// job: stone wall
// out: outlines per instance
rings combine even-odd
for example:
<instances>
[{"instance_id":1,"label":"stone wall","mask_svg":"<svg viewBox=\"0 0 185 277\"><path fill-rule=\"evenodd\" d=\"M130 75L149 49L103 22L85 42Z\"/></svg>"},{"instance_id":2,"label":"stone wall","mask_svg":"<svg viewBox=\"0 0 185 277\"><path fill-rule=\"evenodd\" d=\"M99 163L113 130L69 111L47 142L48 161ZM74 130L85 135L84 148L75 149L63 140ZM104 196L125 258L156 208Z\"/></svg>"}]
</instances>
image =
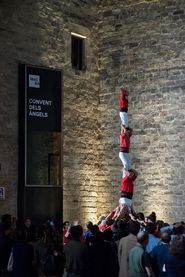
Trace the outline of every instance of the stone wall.
<instances>
[{"instance_id":1,"label":"stone wall","mask_svg":"<svg viewBox=\"0 0 185 277\"><path fill-rule=\"evenodd\" d=\"M64 219L79 219L83 222L90 220L95 221L118 203L121 177L121 163L118 158L119 132L120 126L118 92L121 86L127 87L130 93L129 119L130 125L134 130L132 141L131 154L133 165L140 173L135 189L134 204L136 210L148 213L155 210L160 218L170 221L182 219L185 211L184 204L185 183L184 179L185 103L184 91L185 83L185 64L184 59L185 39L185 6L182 1L167 1L105 0L101 1L91 0L73 0L65 1L55 0L37 1L1 0L0 7L0 34L1 38L0 47L1 54L0 65L1 97L0 108L1 112L0 121L0 162L1 166L0 177L0 186L6 186L6 200L0 201L0 214L7 212L16 215L17 204L18 168L18 62L22 63L62 69L64 73L63 134L63 151ZM71 66L70 47L70 35L72 31L86 36L87 71L83 72L73 70Z\"/></svg>"},{"instance_id":2,"label":"stone wall","mask_svg":"<svg viewBox=\"0 0 185 277\"><path fill-rule=\"evenodd\" d=\"M1 56L0 63L1 71L0 75L1 89L1 97L0 108L1 112L0 121L0 140L1 144L0 153L1 172L0 173L0 186L5 186L6 190L6 199L0 201L0 215L7 212L16 215L17 211L18 164L18 66L19 62L34 65L62 69L64 73L63 88L64 92L63 115L63 124L64 178L63 182L64 186L64 217L71 219L84 218L87 209L88 214L95 210L95 201L92 202L92 197L96 196L94 189L97 183L94 178L99 167L99 163L95 161L98 156L95 146L98 141L98 131L99 127L98 120L99 115L98 106L99 100L98 91L99 85L97 65L97 41L93 41L96 18L94 7L96 1L89 0L77 1L44 0L36 1L3 0L0 4L0 33L1 39L0 46ZM74 71L71 66L70 46L71 38L70 31L79 32L87 36L87 68L86 72Z\"/></svg>"},{"instance_id":3,"label":"stone wall","mask_svg":"<svg viewBox=\"0 0 185 277\"><path fill-rule=\"evenodd\" d=\"M107 179L107 195L111 191L109 207L118 200L118 196L114 193L116 185L119 192L120 186L120 178L121 163L118 159L117 140L119 135L120 123L118 112L118 93L121 86L128 88L130 94L129 119L130 125L134 130L132 139L131 156L133 167L139 171L140 175L135 186L134 205L137 211L143 211L147 214L153 210L157 212L158 217L171 222L177 220L183 219L185 210L184 202L185 187L184 174L185 160L184 156L185 144L185 98L184 94L185 84L185 60L184 56L185 50L185 6L183 1L101 1L99 8L99 15L101 19L98 36L100 40L100 97L101 124L102 138L102 155L106 155L101 167Z\"/></svg>"},{"instance_id":4,"label":"stone wall","mask_svg":"<svg viewBox=\"0 0 185 277\"><path fill-rule=\"evenodd\" d=\"M97 195L99 164L99 153L97 147L99 143L99 123L100 113L98 109L99 101L99 86L98 63L98 42L96 36L96 10L93 1L86 1L88 5L86 6L79 4L81 1L75 1L78 5L76 6L71 2L66 9L64 33L67 43L65 43L65 61L64 69L65 73L64 80L65 97L64 106L64 168L63 166L64 174L63 184L64 186L64 219L77 220L84 222L89 219L96 220L96 215L97 209L96 202L98 195ZM69 35L71 31L78 33L82 35L86 36L86 54L87 68L85 72L75 71L71 69L70 58L70 40Z\"/></svg>"}]
</instances>

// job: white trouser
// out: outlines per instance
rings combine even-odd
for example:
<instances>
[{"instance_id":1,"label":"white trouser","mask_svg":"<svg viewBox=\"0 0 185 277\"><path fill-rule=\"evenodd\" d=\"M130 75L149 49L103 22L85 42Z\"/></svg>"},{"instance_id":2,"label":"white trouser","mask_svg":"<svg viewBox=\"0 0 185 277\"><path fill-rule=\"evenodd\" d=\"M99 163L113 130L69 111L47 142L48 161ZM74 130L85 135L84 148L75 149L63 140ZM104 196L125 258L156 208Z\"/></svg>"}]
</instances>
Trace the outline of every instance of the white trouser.
<instances>
[{"instance_id":1,"label":"white trouser","mask_svg":"<svg viewBox=\"0 0 185 277\"><path fill-rule=\"evenodd\" d=\"M124 128L128 128L128 116L127 112L124 112L120 111L120 116L122 124L126 127Z\"/></svg>"},{"instance_id":2,"label":"white trouser","mask_svg":"<svg viewBox=\"0 0 185 277\"><path fill-rule=\"evenodd\" d=\"M119 152L119 157L122 162L123 166L126 170L130 170L131 168L131 163L129 155L129 153L123 152Z\"/></svg>"},{"instance_id":3,"label":"white trouser","mask_svg":"<svg viewBox=\"0 0 185 277\"><path fill-rule=\"evenodd\" d=\"M124 197L121 197L119 200L119 204L124 205L125 205L129 208L131 208L132 204L132 200Z\"/></svg>"}]
</instances>

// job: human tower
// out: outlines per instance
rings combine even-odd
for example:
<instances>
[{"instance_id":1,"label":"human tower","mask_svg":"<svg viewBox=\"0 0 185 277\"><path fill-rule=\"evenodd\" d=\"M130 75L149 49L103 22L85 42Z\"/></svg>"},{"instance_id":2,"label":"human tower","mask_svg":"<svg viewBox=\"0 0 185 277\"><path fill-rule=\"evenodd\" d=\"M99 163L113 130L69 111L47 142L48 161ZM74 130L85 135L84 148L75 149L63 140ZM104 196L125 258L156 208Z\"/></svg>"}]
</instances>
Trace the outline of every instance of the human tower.
<instances>
[{"instance_id":1,"label":"human tower","mask_svg":"<svg viewBox=\"0 0 185 277\"><path fill-rule=\"evenodd\" d=\"M121 191L118 206L109 214L108 218L110 218L115 219L115 220L124 218L128 213L131 217L133 215L132 202L133 193L134 187L134 182L136 179L138 175L137 171L131 168L131 162L129 154L130 144L130 139L132 135L132 130L129 126L128 119L128 91L125 89L121 88L120 93L120 115L121 123L120 142L119 157L121 161L123 166L122 170Z\"/></svg>"}]
</instances>

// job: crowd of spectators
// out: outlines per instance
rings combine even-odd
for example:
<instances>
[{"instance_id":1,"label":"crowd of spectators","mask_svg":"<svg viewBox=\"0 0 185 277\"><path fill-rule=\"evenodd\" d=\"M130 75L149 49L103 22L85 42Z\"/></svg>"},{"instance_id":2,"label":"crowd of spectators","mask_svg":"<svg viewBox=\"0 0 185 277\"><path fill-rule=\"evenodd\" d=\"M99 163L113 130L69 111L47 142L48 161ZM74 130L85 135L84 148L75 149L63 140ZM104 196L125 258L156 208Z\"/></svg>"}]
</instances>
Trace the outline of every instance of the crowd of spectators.
<instances>
[{"instance_id":1,"label":"crowd of spectators","mask_svg":"<svg viewBox=\"0 0 185 277\"><path fill-rule=\"evenodd\" d=\"M123 218L120 220L113 220L108 217L103 217L96 225L89 221L84 232L82 228L79 224L75 223L64 222L63 230L64 242L64 248L63 248L65 268L67 277L152 277L185 277L185 226L184 222L177 222L171 225L162 221L156 219L156 215L153 211L146 219L143 213L139 213L134 216Z\"/></svg>"},{"instance_id":2,"label":"crowd of spectators","mask_svg":"<svg viewBox=\"0 0 185 277\"><path fill-rule=\"evenodd\" d=\"M10 214L6 214L1 217L0 230L0 277L36 277L51 276L62 277L64 268L62 251L63 247L62 234L62 224L56 220L50 220L39 226L33 226L31 219L27 218L23 223L18 220L13 219Z\"/></svg>"},{"instance_id":3,"label":"crowd of spectators","mask_svg":"<svg viewBox=\"0 0 185 277\"><path fill-rule=\"evenodd\" d=\"M154 212L147 217L140 213L131 218L129 216L118 220L114 220L104 217L96 224L88 222L84 230L77 220L71 223L67 221L62 224L59 220L50 220L39 226L34 226L29 218L22 223L14 219L8 214L2 215L0 226L0 277L148 277L185 277L185 226L184 222L177 222L171 225L160 220L157 220Z\"/></svg>"}]
</instances>

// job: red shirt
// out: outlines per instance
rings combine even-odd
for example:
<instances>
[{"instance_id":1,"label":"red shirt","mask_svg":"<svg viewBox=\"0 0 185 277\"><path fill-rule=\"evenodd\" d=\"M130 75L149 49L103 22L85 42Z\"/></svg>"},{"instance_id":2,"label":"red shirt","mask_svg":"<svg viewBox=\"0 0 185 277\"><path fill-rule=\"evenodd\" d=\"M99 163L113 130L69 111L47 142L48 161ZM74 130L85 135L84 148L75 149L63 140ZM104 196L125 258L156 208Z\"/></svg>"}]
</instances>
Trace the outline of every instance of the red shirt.
<instances>
[{"instance_id":1,"label":"red shirt","mask_svg":"<svg viewBox=\"0 0 185 277\"><path fill-rule=\"evenodd\" d=\"M127 174L123 179L122 177L122 184L121 189L123 192L132 193L133 193L134 185L133 183L137 177L135 174L133 177L130 178Z\"/></svg>"},{"instance_id":2,"label":"red shirt","mask_svg":"<svg viewBox=\"0 0 185 277\"><path fill-rule=\"evenodd\" d=\"M131 133L129 133L125 134L124 131L125 130L122 130L120 136L120 151L123 152L128 152L129 148L130 148L130 141ZM124 151L125 150L126 150L128 151Z\"/></svg>"},{"instance_id":3,"label":"red shirt","mask_svg":"<svg viewBox=\"0 0 185 277\"><path fill-rule=\"evenodd\" d=\"M65 244L69 242L71 240L70 235L67 237L64 235L66 234L68 230L66 229L64 229L63 232L63 243Z\"/></svg>"},{"instance_id":4,"label":"red shirt","mask_svg":"<svg viewBox=\"0 0 185 277\"><path fill-rule=\"evenodd\" d=\"M99 224L98 227L100 232L104 232L108 227L108 225L104 224Z\"/></svg>"},{"instance_id":5,"label":"red shirt","mask_svg":"<svg viewBox=\"0 0 185 277\"><path fill-rule=\"evenodd\" d=\"M128 104L127 95L126 91L122 90L120 92L120 109L125 108L123 109L127 109L128 108Z\"/></svg>"}]
</instances>

